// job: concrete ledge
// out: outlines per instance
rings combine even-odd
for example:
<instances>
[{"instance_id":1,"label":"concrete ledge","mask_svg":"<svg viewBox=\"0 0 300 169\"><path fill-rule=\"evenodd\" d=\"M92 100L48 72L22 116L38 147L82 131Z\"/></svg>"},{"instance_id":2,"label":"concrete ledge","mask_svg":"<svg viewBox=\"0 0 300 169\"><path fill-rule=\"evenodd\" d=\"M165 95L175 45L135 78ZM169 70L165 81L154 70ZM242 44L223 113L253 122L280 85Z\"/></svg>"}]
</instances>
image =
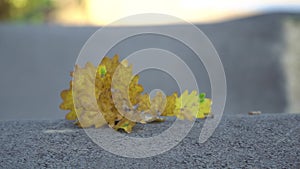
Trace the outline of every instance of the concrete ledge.
<instances>
[{"instance_id":1,"label":"concrete ledge","mask_svg":"<svg viewBox=\"0 0 300 169\"><path fill-rule=\"evenodd\" d=\"M0 147L0 168L61 168L65 167L74 168L160 168L238 168L300 168L300 115L282 114L278 115L265 114L256 116L244 115L225 115L217 129L211 138L205 144L198 144L198 139L199 133L204 121L197 121L194 127L187 137L179 143L176 147L165 153L154 157L142 159L132 159L116 156L105 151L92 142L90 138L86 136L84 130L74 127L73 124L64 120L52 121L4 121L0 122L0 138L1 142ZM164 129L171 124L170 120L164 123L149 124L136 126L133 135L146 136L150 136L160 129Z\"/></svg>"}]
</instances>

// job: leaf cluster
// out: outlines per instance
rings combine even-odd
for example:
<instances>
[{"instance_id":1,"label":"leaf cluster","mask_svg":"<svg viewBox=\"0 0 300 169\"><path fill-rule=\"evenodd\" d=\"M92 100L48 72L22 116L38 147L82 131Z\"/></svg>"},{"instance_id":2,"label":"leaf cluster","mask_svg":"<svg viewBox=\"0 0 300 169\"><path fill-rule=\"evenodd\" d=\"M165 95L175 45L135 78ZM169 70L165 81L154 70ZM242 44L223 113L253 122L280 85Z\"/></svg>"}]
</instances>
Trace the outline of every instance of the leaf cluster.
<instances>
[{"instance_id":1,"label":"leaf cluster","mask_svg":"<svg viewBox=\"0 0 300 169\"><path fill-rule=\"evenodd\" d=\"M88 63L82 68L76 65L74 72L70 72L73 79L70 83L69 89L61 91L61 97L63 101L60 106L61 109L70 111L66 115L66 119L75 121L75 124L84 128L93 126L97 128L107 124L112 128L116 130L123 130L128 133L131 132L136 123L147 123L155 121L164 121L163 116L175 116L180 119L185 119L192 120L195 118L206 118L211 112L211 100L205 97L204 92L198 95L197 91L188 92L186 89L180 97L176 92L169 96L164 96L161 92L157 92L155 96L151 99L147 93L143 93L144 89L142 85L138 83L140 76L132 74L132 65L129 65L125 59L121 63L117 54L113 58L105 57L96 68L92 63Z\"/></svg>"}]
</instances>

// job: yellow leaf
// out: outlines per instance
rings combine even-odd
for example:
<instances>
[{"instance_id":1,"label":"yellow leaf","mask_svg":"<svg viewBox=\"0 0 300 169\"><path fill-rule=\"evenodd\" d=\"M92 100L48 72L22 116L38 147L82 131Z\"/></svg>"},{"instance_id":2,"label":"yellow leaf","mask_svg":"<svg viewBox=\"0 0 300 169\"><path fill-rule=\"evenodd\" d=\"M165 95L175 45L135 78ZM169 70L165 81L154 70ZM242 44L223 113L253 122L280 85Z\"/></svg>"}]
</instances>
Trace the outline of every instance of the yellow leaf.
<instances>
[{"instance_id":1,"label":"yellow leaf","mask_svg":"<svg viewBox=\"0 0 300 169\"><path fill-rule=\"evenodd\" d=\"M203 102L200 102L199 109L197 116L197 118L201 118L202 119L204 118L211 113L211 109L212 101L210 99L206 98L205 98Z\"/></svg>"},{"instance_id":2,"label":"yellow leaf","mask_svg":"<svg viewBox=\"0 0 300 169\"><path fill-rule=\"evenodd\" d=\"M76 120L77 119L76 112L74 110L70 111L70 112L66 114L66 119L69 120Z\"/></svg>"},{"instance_id":3,"label":"yellow leaf","mask_svg":"<svg viewBox=\"0 0 300 169\"><path fill-rule=\"evenodd\" d=\"M186 119L191 120L196 117L197 113L199 109L199 103L197 91L192 91L189 95L187 89L180 97L176 99L176 103L175 104L176 106L175 111L175 115L180 119Z\"/></svg>"},{"instance_id":4,"label":"yellow leaf","mask_svg":"<svg viewBox=\"0 0 300 169\"><path fill-rule=\"evenodd\" d=\"M95 86L94 82L96 70L96 67L92 63L88 62L82 69L76 64L75 69L71 74L74 78L70 83L70 89L61 91L61 98L64 100L60 106L61 109L66 110L71 110L66 116L66 120L78 120L79 122L78 124L82 127L101 126L105 124L103 117L98 115L96 116L95 112L99 114L97 104L93 100L99 93L99 89L94 87ZM76 85L75 89L73 85ZM75 106L75 102L76 104L76 109Z\"/></svg>"},{"instance_id":5,"label":"yellow leaf","mask_svg":"<svg viewBox=\"0 0 300 169\"><path fill-rule=\"evenodd\" d=\"M163 116L175 116L175 111L174 111L176 107L175 102L176 104L177 93L173 93L173 94L169 96L168 95L166 99L167 99L165 108L162 114L160 115Z\"/></svg>"}]
</instances>

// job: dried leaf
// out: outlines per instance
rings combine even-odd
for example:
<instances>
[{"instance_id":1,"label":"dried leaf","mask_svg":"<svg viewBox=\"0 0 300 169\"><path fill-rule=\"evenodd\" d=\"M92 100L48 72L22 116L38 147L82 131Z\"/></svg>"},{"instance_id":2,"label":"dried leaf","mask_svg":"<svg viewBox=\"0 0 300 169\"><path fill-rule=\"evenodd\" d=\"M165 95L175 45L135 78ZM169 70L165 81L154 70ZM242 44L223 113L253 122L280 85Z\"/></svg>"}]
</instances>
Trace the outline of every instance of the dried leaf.
<instances>
[{"instance_id":1,"label":"dried leaf","mask_svg":"<svg viewBox=\"0 0 300 169\"><path fill-rule=\"evenodd\" d=\"M119 57L116 55L111 59L105 56L97 68L92 63L88 63L81 69L77 64L74 71L70 75L74 77L70 84L70 88L61 92L61 97L64 101L60 106L61 109L69 111L66 116L66 120L75 120L77 125L81 127L89 127L94 126L97 128L107 124L112 128L116 130L123 130L128 133L132 131L137 122L142 123L146 123L154 121L161 121L165 120L160 116L176 116L181 119L205 118L211 112L211 100L206 98L202 93L198 96L196 91L192 91L190 94L186 90L179 98L176 93L166 97L159 91L154 98L150 99L148 94L142 94L143 90L143 86L138 84L139 76L132 74L132 65L128 65L126 59L119 63Z\"/></svg>"},{"instance_id":2,"label":"dried leaf","mask_svg":"<svg viewBox=\"0 0 300 169\"><path fill-rule=\"evenodd\" d=\"M203 119L204 118L211 114L211 109L212 101L210 99L206 98L205 97L201 103L200 101L199 110L197 116L197 118Z\"/></svg>"},{"instance_id":3,"label":"dried leaf","mask_svg":"<svg viewBox=\"0 0 300 169\"><path fill-rule=\"evenodd\" d=\"M175 111L175 115L180 119L186 119L191 120L196 117L197 113L199 109L199 103L197 91L192 91L189 95L187 90L178 98L176 98L176 102L175 104L176 106Z\"/></svg>"}]
</instances>

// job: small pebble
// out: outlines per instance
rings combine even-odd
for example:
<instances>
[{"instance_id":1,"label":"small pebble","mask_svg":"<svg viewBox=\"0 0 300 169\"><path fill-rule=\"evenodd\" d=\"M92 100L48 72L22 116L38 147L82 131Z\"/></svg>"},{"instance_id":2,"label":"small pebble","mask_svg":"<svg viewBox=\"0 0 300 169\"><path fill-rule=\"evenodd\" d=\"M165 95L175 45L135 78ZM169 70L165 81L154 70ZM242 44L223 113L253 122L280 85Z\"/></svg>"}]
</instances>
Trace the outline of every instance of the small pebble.
<instances>
[{"instance_id":1,"label":"small pebble","mask_svg":"<svg viewBox=\"0 0 300 169\"><path fill-rule=\"evenodd\" d=\"M259 115L263 112L259 111L251 111L247 113L250 115Z\"/></svg>"}]
</instances>

